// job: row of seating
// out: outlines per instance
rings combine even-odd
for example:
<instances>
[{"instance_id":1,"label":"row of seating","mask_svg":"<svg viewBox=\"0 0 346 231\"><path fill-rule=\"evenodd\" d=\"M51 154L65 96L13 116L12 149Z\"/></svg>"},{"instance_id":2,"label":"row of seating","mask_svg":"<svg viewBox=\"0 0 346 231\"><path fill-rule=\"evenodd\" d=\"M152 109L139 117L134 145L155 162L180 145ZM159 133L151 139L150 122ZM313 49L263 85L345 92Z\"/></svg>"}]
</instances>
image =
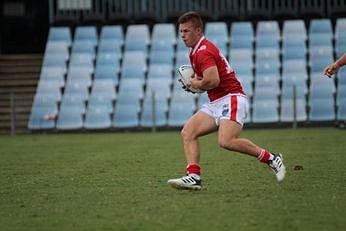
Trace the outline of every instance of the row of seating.
<instances>
[{"instance_id":1,"label":"row of seating","mask_svg":"<svg viewBox=\"0 0 346 231\"><path fill-rule=\"evenodd\" d=\"M120 26L103 26L99 36L95 27L77 27L72 40L70 29L65 27L51 27L49 34L41 74L29 122L29 129L49 129L56 128L60 130L87 128L93 129L114 127L118 128L129 127L149 127L153 125L152 112L154 108L157 126L181 126L201 102L206 101L206 95L202 95L200 100L185 94L178 84L175 71L178 66L189 63L186 48L176 34L176 30L174 24L156 24L151 34L147 25L132 25L128 27L125 36ZM233 22L229 35L224 22L207 22L205 30L206 37L215 42L228 57L253 105L252 112L248 118L248 122L261 123L282 121L289 122L293 120L293 85L296 90L298 121L324 121L343 120L344 101L339 91L346 78L345 73L341 69L337 83L333 80L321 77L322 68L334 60L334 46L332 42L335 34L335 49L338 43L343 44L345 19L338 19L334 34L329 19L321 19L311 22L308 33L302 20L289 20L284 22L282 34L276 21L268 21L258 22L256 32L250 22ZM49 114L57 115L57 120L45 120ZM152 107L152 95L154 91L156 104ZM329 39L317 41L313 36ZM335 103L333 95L338 92ZM320 108L328 104L328 108Z\"/></svg>"}]
</instances>

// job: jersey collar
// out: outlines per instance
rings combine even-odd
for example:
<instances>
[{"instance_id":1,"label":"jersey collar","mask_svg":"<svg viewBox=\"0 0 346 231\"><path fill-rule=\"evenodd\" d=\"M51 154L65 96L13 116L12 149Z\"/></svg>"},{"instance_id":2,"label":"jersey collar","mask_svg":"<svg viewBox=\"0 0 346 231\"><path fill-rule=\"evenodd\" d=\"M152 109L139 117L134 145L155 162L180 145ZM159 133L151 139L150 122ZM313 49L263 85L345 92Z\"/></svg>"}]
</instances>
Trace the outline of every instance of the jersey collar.
<instances>
[{"instance_id":1,"label":"jersey collar","mask_svg":"<svg viewBox=\"0 0 346 231\"><path fill-rule=\"evenodd\" d=\"M191 51L192 51L192 55L195 54L195 53L198 49L201 43L205 38L205 36L202 36L198 42L195 46Z\"/></svg>"}]
</instances>

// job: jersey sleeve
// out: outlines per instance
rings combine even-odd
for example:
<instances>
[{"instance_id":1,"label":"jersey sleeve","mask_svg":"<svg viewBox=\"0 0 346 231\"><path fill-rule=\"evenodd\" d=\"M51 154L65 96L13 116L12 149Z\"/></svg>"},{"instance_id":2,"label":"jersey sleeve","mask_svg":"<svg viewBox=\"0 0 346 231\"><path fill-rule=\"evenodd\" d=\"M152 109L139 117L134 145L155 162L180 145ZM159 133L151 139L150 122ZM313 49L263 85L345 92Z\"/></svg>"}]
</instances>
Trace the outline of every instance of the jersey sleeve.
<instances>
[{"instance_id":1,"label":"jersey sleeve","mask_svg":"<svg viewBox=\"0 0 346 231\"><path fill-rule=\"evenodd\" d=\"M216 66L216 61L214 55L209 51L206 50L199 52L197 58L197 63L199 63L199 68L202 73L203 73L203 71L212 66Z\"/></svg>"}]
</instances>

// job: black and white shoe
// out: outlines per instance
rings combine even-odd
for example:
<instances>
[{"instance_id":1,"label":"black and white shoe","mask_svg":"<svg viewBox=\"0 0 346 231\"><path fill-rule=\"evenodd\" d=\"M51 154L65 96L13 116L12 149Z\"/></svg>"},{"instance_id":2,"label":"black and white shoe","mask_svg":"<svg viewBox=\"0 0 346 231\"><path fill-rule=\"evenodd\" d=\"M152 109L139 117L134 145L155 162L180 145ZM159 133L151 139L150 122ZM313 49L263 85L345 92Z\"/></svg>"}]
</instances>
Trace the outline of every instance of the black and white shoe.
<instances>
[{"instance_id":1,"label":"black and white shoe","mask_svg":"<svg viewBox=\"0 0 346 231\"><path fill-rule=\"evenodd\" d=\"M199 191L197 190L201 190L202 186L201 185L201 180L197 180L191 176L187 176L189 175L183 177L175 179L169 179L167 183L174 188L179 189L194 190Z\"/></svg>"},{"instance_id":2,"label":"black and white shoe","mask_svg":"<svg viewBox=\"0 0 346 231\"><path fill-rule=\"evenodd\" d=\"M269 161L268 163L267 163L269 167L273 170L276 176L278 182L280 182L284 179L286 172L286 171L285 167L283 163L283 158L281 154L280 153L278 154L272 154L274 155L274 159Z\"/></svg>"}]
</instances>

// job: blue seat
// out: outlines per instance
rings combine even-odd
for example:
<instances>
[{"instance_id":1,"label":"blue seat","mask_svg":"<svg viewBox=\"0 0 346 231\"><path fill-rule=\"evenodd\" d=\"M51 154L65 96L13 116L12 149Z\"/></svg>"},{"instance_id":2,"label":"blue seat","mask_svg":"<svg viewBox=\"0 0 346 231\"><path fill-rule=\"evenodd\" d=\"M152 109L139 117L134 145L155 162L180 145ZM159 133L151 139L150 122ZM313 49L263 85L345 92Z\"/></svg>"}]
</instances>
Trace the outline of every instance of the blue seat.
<instances>
[{"instance_id":1,"label":"blue seat","mask_svg":"<svg viewBox=\"0 0 346 231\"><path fill-rule=\"evenodd\" d=\"M167 82L171 83L172 79L172 72L173 70L171 65L165 64L151 64L150 63L149 68L147 75L147 79L153 79L162 78L166 80Z\"/></svg>"},{"instance_id":2,"label":"blue seat","mask_svg":"<svg viewBox=\"0 0 346 231\"><path fill-rule=\"evenodd\" d=\"M82 129L83 127L83 118L79 108L75 108L71 106L72 107L61 107L59 113L57 122L56 127L59 130L75 130Z\"/></svg>"},{"instance_id":3,"label":"blue seat","mask_svg":"<svg viewBox=\"0 0 346 231\"><path fill-rule=\"evenodd\" d=\"M56 101L60 101L61 100L61 96L62 94L61 89L58 83L60 83L57 81L39 81L38 86L36 90L36 94L49 94L55 97Z\"/></svg>"},{"instance_id":4,"label":"blue seat","mask_svg":"<svg viewBox=\"0 0 346 231\"><path fill-rule=\"evenodd\" d=\"M45 55L50 55L55 54L53 55L58 55L63 56L66 62L68 60L70 55L69 52L69 47L67 43L66 42L56 41L48 41L46 44L45 51Z\"/></svg>"},{"instance_id":5,"label":"blue seat","mask_svg":"<svg viewBox=\"0 0 346 231\"><path fill-rule=\"evenodd\" d=\"M280 36L280 32L279 25L277 21L271 20L273 21L259 21L257 24L256 33L256 37L259 36L266 35L270 35L279 40Z\"/></svg>"},{"instance_id":6,"label":"blue seat","mask_svg":"<svg viewBox=\"0 0 346 231\"><path fill-rule=\"evenodd\" d=\"M339 18L336 20L335 31L335 48L336 56L339 57L346 53L346 18Z\"/></svg>"},{"instance_id":7,"label":"blue seat","mask_svg":"<svg viewBox=\"0 0 346 231\"><path fill-rule=\"evenodd\" d=\"M149 55L150 64L167 64L172 66L173 64L174 53L173 51L161 50L152 50Z\"/></svg>"},{"instance_id":8,"label":"blue seat","mask_svg":"<svg viewBox=\"0 0 346 231\"><path fill-rule=\"evenodd\" d=\"M262 61L264 62L257 61L255 65L255 74L256 78L260 75L271 75L276 76L276 79L279 80L280 78L280 71L279 73L280 64L274 61Z\"/></svg>"},{"instance_id":9,"label":"blue seat","mask_svg":"<svg viewBox=\"0 0 346 231\"><path fill-rule=\"evenodd\" d=\"M85 104L85 100L81 95L77 94L64 94L62 99L61 102L60 109L65 108L73 108L73 110L78 110L81 114L85 114L86 108Z\"/></svg>"},{"instance_id":10,"label":"blue seat","mask_svg":"<svg viewBox=\"0 0 346 231\"><path fill-rule=\"evenodd\" d=\"M71 34L70 28L68 27L50 27L48 35L48 42L53 41L57 41L66 43L68 47L70 47L72 43Z\"/></svg>"},{"instance_id":11,"label":"blue seat","mask_svg":"<svg viewBox=\"0 0 346 231\"><path fill-rule=\"evenodd\" d=\"M276 100L256 100L254 99L253 103L253 107L252 122L257 123L274 123L279 122L278 103Z\"/></svg>"},{"instance_id":12,"label":"blue seat","mask_svg":"<svg viewBox=\"0 0 346 231\"><path fill-rule=\"evenodd\" d=\"M301 47L297 46L293 47L283 47L282 49L282 53L283 61L290 60L300 60L301 62L306 64L307 63L306 58L307 50L305 46Z\"/></svg>"},{"instance_id":13,"label":"blue seat","mask_svg":"<svg viewBox=\"0 0 346 231\"><path fill-rule=\"evenodd\" d=\"M104 25L106 26L102 26L100 34L100 40L110 40L114 42L116 41L122 45L124 42L124 34L121 26L119 25Z\"/></svg>"},{"instance_id":14,"label":"blue seat","mask_svg":"<svg viewBox=\"0 0 346 231\"><path fill-rule=\"evenodd\" d=\"M281 100L280 107L281 105L280 112L280 121L283 122L293 122L294 120L294 104L293 99L282 98ZM306 103L305 99L297 99L296 102L296 121L302 122L307 120Z\"/></svg>"},{"instance_id":15,"label":"blue seat","mask_svg":"<svg viewBox=\"0 0 346 231\"><path fill-rule=\"evenodd\" d=\"M131 96L132 97L136 99L140 99L143 98L144 94L143 86L143 82L141 79L131 78L125 79L127 78L122 78L119 84L118 96L122 94Z\"/></svg>"},{"instance_id":16,"label":"blue seat","mask_svg":"<svg viewBox=\"0 0 346 231\"><path fill-rule=\"evenodd\" d=\"M64 93L64 95L69 94L75 94L79 95L85 100L87 100L89 95L89 90L87 85L81 81L75 81L73 82L67 82Z\"/></svg>"},{"instance_id":17,"label":"blue seat","mask_svg":"<svg viewBox=\"0 0 346 231\"><path fill-rule=\"evenodd\" d=\"M345 96L343 97L338 97L337 100L337 115L336 113L337 120L341 121L345 121L346 119L346 98Z\"/></svg>"},{"instance_id":18,"label":"blue seat","mask_svg":"<svg viewBox=\"0 0 346 231\"><path fill-rule=\"evenodd\" d=\"M71 55L75 53L89 54L94 60L95 56L95 50L94 45L91 41L79 40L80 41L76 40L78 41L74 41L72 47L72 51Z\"/></svg>"},{"instance_id":19,"label":"blue seat","mask_svg":"<svg viewBox=\"0 0 346 231\"><path fill-rule=\"evenodd\" d=\"M56 103L55 104L55 105L35 105L32 107L28 123L28 128L31 130L39 130L54 129L56 124L55 120L49 119L45 119L45 116L50 115L55 115L58 113L58 109Z\"/></svg>"},{"instance_id":20,"label":"blue seat","mask_svg":"<svg viewBox=\"0 0 346 231\"><path fill-rule=\"evenodd\" d=\"M148 52L148 46L150 43L150 38L149 29L148 25L142 24L138 25L130 25L127 27L127 31L125 37L125 51L142 51L147 58Z\"/></svg>"},{"instance_id":21,"label":"blue seat","mask_svg":"<svg viewBox=\"0 0 346 231\"><path fill-rule=\"evenodd\" d=\"M121 76L121 80L133 79L137 79L141 81L141 84L144 85L145 81L145 73L143 69L141 67L137 66L123 66L120 74Z\"/></svg>"},{"instance_id":22,"label":"blue seat","mask_svg":"<svg viewBox=\"0 0 346 231\"><path fill-rule=\"evenodd\" d=\"M220 22L207 22L205 25L205 33L206 37L212 41L215 40L213 39L219 40L223 43L226 44L228 43L229 34L228 33L227 24L224 22L218 21Z\"/></svg>"},{"instance_id":23,"label":"blue seat","mask_svg":"<svg viewBox=\"0 0 346 231\"><path fill-rule=\"evenodd\" d=\"M172 23L158 23L153 26L152 37L152 45L153 45L161 41L163 41L169 46L175 45L176 43L176 36L175 25Z\"/></svg>"},{"instance_id":24,"label":"blue seat","mask_svg":"<svg viewBox=\"0 0 346 231\"><path fill-rule=\"evenodd\" d=\"M190 64L190 61L188 55L188 53L189 52L181 50L183 51L177 51L175 57L175 68L176 70L182 65Z\"/></svg>"},{"instance_id":25,"label":"blue seat","mask_svg":"<svg viewBox=\"0 0 346 231\"><path fill-rule=\"evenodd\" d=\"M106 111L110 114L113 113L114 108L113 105L113 98L109 94L101 92L92 92L88 100L88 110L94 108L101 108L101 110Z\"/></svg>"},{"instance_id":26,"label":"blue seat","mask_svg":"<svg viewBox=\"0 0 346 231\"><path fill-rule=\"evenodd\" d=\"M131 67L136 66L137 66L142 68L144 72L147 70L146 55L142 52L130 51L126 52L126 50L123 55L122 65L122 69L123 68L127 66Z\"/></svg>"},{"instance_id":27,"label":"blue seat","mask_svg":"<svg viewBox=\"0 0 346 231\"><path fill-rule=\"evenodd\" d=\"M338 74L337 72L336 78L338 82L338 85L346 85L346 68L341 68L340 70L339 68Z\"/></svg>"},{"instance_id":28,"label":"blue seat","mask_svg":"<svg viewBox=\"0 0 346 231\"><path fill-rule=\"evenodd\" d=\"M171 80L167 80L163 78L150 78L152 79L148 79L147 84L146 91L146 95L147 97L150 96L154 93L157 98L161 98L166 99L170 97L171 95Z\"/></svg>"},{"instance_id":29,"label":"blue seat","mask_svg":"<svg viewBox=\"0 0 346 231\"><path fill-rule=\"evenodd\" d=\"M314 34L329 34L329 35L332 39L333 35L333 33L331 21L332 20L325 18L321 19L313 19L310 21L309 32L309 37Z\"/></svg>"},{"instance_id":30,"label":"blue seat","mask_svg":"<svg viewBox=\"0 0 346 231\"><path fill-rule=\"evenodd\" d=\"M77 41L90 41L93 45L94 47L97 46L98 40L98 34L95 26L77 26L76 31L75 29L74 39L75 43Z\"/></svg>"},{"instance_id":31,"label":"blue seat","mask_svg":"<svg viewBox=\"0 0 346 231\"><path fill-rule=\"evenodd\" d=\"M180 102L176 101L172 101L170 107L168 119L168 124L169 126L178 127L183 126L187 121L193 114L194 110L192 108L190 104L183 104Z\"/></svg>"},{"instance_id":32,"label":"blue seat","mask_svg":"<svg viewBox=\"0 0 346 231\"><path fill-rule=\"evenodd\" d=\"M119 77L118 79L119 71L119 66L114 65L110 64L98 64L97 66L96 64L95 76L94 80L101 79L105 79L112 80L112 84L113 86L117 86L119 82Z\"/></svg>"},{"instance_id":33,"label":"blue seat","mask_svg":"<svg viewBox=\"0 0 346 231\"><path fill-rule=\"evenodd\" d=\"M118 41L115 41L110 39L103 39L99 41L98 52L107 53L118 54L116 55L121 56L122 52L122 42Z\"/></svg>"},{"instance_id":34,"label":"blue seat","mask_svg":"<svg viewBox=\"0 0 346 231\"><path fill-rule=\"evenodd\" d=\"M283 85L281 91L281 99L293 99L294 97L294 88L295 90L296 98L299 99L304 99L304 101L307 94L308 90L306 85L300 86L302 85L297 85L295 88L291 85Z\"/></svg>"},{"instance_id":35,"label":"blue seat","mask_svg":"<svg viewBox=\"0 0 346 231\"><path fill-rule=\"evenodd\" d=\"M241 37L246 36L244 37L249 37L253 39L254 37L254 30L251 22L245 21L243 22L233 22L230 26L230 34L231 38L233 37L237 37L237 36Z\"/></svg>"},{"instance_id":36,"label":"blue seat","mask_svg":"<svg viewBox=\"0 0 346 231\"><path fill-rule=\"evenodd\" d=\"M115 52L99 52L97 55L96 61L96 65L101 64L107 64L117 66L119 69L120 64L119 63L120 58L121 60L120 54Z\"/></svg>"},{"instance_id":37,"label":"blue seat","mask_svg":"<svg viewBox=\"0 0 346 231\"><path fill-rule=\"evenodd\" d=\"M66 85L76 82L77 82L81 85L87 87L87 88L91 86L92 80L91 73L89 67L81 66L71 66L68 71Z\"/></svg>"},{"instance_id":38,"label":"blue seat","mask_svg":"<svg viewBox=\"0 0 346 231\"><path fill-rule=\"evenodd\" d=\"M151 97L152 96L147 96L144 100L143 105L143 109L141 114L140 125L142 127L153 127L154 125L154 120L155 118L155 126L159 127L163 127L167 125L167 118L166 114L168 109L168 104L166 98L161 99L163 98L156 97L155 106L155 117L154 119L153 116L153 101Z\"/></svg>"},{"instance_id":39,"label":"blue seat","mask_svg":"<svg viewBox=\"0 0 346 231\"><path fill-rule=\"evenodd\" d=\"M109 95L110 98L114 100L116 99L116 91L115 87L113 83L113 80L109 79L95 79L92 86L91 93L93 94L97 93L95 94L101 93Z\"/></svg>"},{"instance_id":40,"label":"blue seat","mask_svg":"<svg viewBox=\"0 0 346 231\"><path fill-rule=\"evenodd\" d=\"M312 121L335 121L334 100L333 98L324 98L322 99L311 99L309 102L309 109L310 107L309 114L309 120Z\"/></svg>"},{"instance_id":41,"label":"blue seat","mask_svg":"<svg viewBox=\"0 0 346 231\"><path fill-rule=\"evenodd\" d=\"M47 53L44 55L43 64L41 65L49 67L60 67L62 68L64 73L66 73L67 69L67 59L66 55L63 54Z\"/></svg>"},{"instance_id":42,"label":"blue seat","mask_svg":"<svg viewBox=\"0 0 346 231\"><path fill-rule=\"evenodd\" d=\"M84 125L85 128L88 129L107 129L111 127L111 117L109 113L106 109L106 108L99 107L95 108L91 107L92 108L89 108L86 114Z\"/></svg>"},{"instance_id":43,"label":"blue seat","mask_svg":"<svg viewBox=\"0 0 346 231\"><path fill-rule=\"evenodd\" d=\"M137 106L135 106L132 104L117 104L115 108L115 110L112 122L112 126L115 128L134 128L139 126L138 110Z\"/></svg>"},{"instance_id":44,"label":"blue seat","mask_svg":"<svg viewBox=\"0 0 346 231\"><path fill-rule=\"evenodd\" d=\"M284 20L283 25L282 34L283 40L291 38L297 38L300 40L306 41L307 37L307 32L304 21L302 19L298 19L296 20Z\"/></svg>"}]
</instances>

